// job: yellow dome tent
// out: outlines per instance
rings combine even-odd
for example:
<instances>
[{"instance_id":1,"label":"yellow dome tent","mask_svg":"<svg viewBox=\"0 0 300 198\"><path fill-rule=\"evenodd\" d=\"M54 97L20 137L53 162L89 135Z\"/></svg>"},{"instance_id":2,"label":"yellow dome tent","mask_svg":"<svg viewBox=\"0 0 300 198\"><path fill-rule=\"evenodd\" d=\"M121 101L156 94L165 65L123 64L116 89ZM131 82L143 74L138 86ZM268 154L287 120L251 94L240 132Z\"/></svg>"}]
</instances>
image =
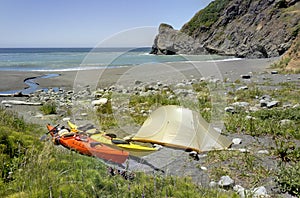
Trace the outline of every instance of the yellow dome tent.
<instances>
[{"instance_id":1,"label":"yellow dome tent","mask_svg":"<svg viewBox=\"0 0 300 198\"><path fill-rule=\"evenodd\" d=\"M178 148L186 150L193 150L199 152L213 150L219 150L227 148L231 145L231 141L229 141L226 137L222 135L206 122L198 112L185 108L179 106L171 105L163 106L152 112L135 136L131 140L135 141L153 143L162 145L172 147Z\"/></svg>"}]
</instances>

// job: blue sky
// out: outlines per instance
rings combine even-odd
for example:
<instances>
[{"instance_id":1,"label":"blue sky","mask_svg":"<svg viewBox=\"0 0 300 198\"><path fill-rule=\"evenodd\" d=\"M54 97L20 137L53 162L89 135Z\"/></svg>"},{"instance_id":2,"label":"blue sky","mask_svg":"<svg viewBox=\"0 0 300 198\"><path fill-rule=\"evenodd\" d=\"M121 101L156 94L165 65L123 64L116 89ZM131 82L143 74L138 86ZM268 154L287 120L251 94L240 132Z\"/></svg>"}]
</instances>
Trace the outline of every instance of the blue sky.
<instances>
[{"instance_id":1,"label":"blue sky","mask_svg":"<svg viewBox=\"0 0 300 198\"><path fill-rule=\"evenodd\" d=\"M138 33L142 33L148 42L152 42L153 36L156 32L159 24L163 22L172 25L175 29L179 29L198 11L206 6L211 0L113 0L17 0L0 0L0 47L93 47L100 43L104 40L108 40L117 37L124 32L131 31L145 27L149 33L144 35L145 31L138 31ZM123 39L128 35L119 37Z\"/></svg>"}]
</instances>

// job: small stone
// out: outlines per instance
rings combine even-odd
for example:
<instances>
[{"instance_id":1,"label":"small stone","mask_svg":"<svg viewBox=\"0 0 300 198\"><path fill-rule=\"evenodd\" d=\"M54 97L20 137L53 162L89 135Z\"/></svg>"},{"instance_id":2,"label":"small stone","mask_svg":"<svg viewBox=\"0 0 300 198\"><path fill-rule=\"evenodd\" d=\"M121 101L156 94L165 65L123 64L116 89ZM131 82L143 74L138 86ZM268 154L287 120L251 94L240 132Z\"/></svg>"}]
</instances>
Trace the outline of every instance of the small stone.
<instances>
[{"instance_id":1,"label":"small stone","mask_svg":"<svg viewBox=\"0 0 300 198\"><path fill-rule=\"evenodd\" d=\"M8 104L3 105L7 108L12 108L12 105Z\"/></svg>"},{"instance_id":2,"label":"small stone","mask_svg":"<svg viewBox=\"0 0 300 198\"><path fill-rule=\"evenodd\" d=\"M224 110L226 111L224 112L235 113L235 108L231 106L227 107L226 106Z\"/></svg>"},{"instance_id":3,"label":"small stone","mask_svg":"<svg viewBox=\"0 0 300 198\"><path fill-rule=\"evenodd\" d=\"M37 113L39 114L37 114L33 117L38 118L43 118L43 114Z\"/></svg>"},{"instance_id":4,"label":"small stone","mask_svg":"<svg viewBox=\"0 0 300 198\"><path fill-rule=\"evenodd\" d=\"M174 87L184 87L186 85L183 83L179 83Z\"/></svg>"},{"instance_id":5,"label":"small stone","mask_svg":"<svg viewBox=\"0 0 300 198\"><path fill-rule=\"evenodd\" d=\"M70 118L68 117L64 118L61 120L66 121L70 121Z\"/></svg>"},{"instance_id":6,"label":"small stone","mask_svg":"<svg viewBox=\"0 0 300 198\"><path fill-rule=\"evenodd\" d=\"M191 151L189 154L189 156L193 158L193 159L198 161L199 159L198 153L195 151Z\"/></svg>"},{"instance_id":7,"label":"small stone","mask_svg":"<svg viewBox=\"0 0 300 198\"><path fill-rule=\"evenodd\" d=\"M267 150L260 150L256 153L260 154L264 154L268 155L269 153L269 151Z\"/></svg>"},{"instance_id":8,"label":"small stone","mask_svg":"<svg viewBox=\"0 0 300 198\"><path fill-rule=\"evenodd\" d=\"M260 106L262 107L266 107L268 103L268 101L264 99L261 99L260 102Z\"/></svg>"},{"instance_id":9,"label":"small stone","mask_svg":"<svg viewBox=\"0 0 300 198\"><path fill-rule=\"evenodd\" d=\"M239 152L245 153L249 153L250 151L248 149L242 148L237 150L241 151Z\"/></svg>"},{"instance_id":10,"label":"small stone","mask_svg":"<svg viewBox=\"0 0 300 198\"><path fill-rule=\"evenodd\" d=\"M222 176L218 183L219 186L225 188L223 187L227 188L230 187L234 185L234 180L232 179L227 175L226 176Z\"/></svg>"},{"instance_id":11,"label":"small stone","mask_svg":"<svg viewBox=\"0 0 300 198\"><path fill-rule=\"evenodd\" d=\"M272 102L268 102L267 105L268 108L272 108L278 106L280 102L278 101L270 101Z\"/></svg>"},{"instance_id":12,"label":"small stone","mask_svg":"<svg viewBox=\"0 0 300 198\"><path fill-rule=\"evenodd\" d=\"M251 75L247 74L241 75L241 78L244 79L250 79L251 77Z\"/></svg>"},{"instance_id":13,"label":"small stone","mask_svg":"<svg viewBox=\"0 0 300 198\"><path fill-rule=\"evenodd\" d=\"M217 127L213 127L217 132L222 133L222 129Z\"/></svg>"},{"instance_id":14,"label":"small stone","mask_svg":"<svg viewBox=\"0 0 300 198\"><path fill-rule=\"evenodd\" d=\"M282 119L284 120L280 120L279 123L281 126L289 125L293 123L293 121L288 119Z\"/></svg>"},{"instance_id":15,"label":"small stone","mask_svg":"<svg viewBox=\"0 0 300 198\"><path fill-rule=\"evenodd\" d=\"M198 154L199 158L203 158L207 157L207 154Z\"/></svg>"},{"instance_id":16,"label":"small stone","mask_svg":"<svg viewBox=\"0 0 300 198\"><path fill-rule=\"evenodd\" d=\"M233 190L237 192L241 198L245 198L247 194L247 190L246 189L239 185L235 185L233 188Z\"/></svg>"},{"instance_id":17,"label":"small stone","mask_svg":"<svg viewBox=\"0 0 300 198\"><path fill-rule=\"evenodd\" d=\"M103 105L107 103L108 101L108 99L106 98L99 98L101 99L92 101L92 105L95 106Z\"/></svg>"},{"instance_id":18,"label":"small stone","mask_svg":"<svg viewBox=\"0 0 300 198\"><path fill-rule=\"evenodd\" d=\"M139 80L135 80L134 84L137 85L139 85L143 82Z\"/></svg>"},{"instance_id":19,"label":"small stone","mask_svg":"<svg viewBox=\"0 0 300 198\"><path fill-rule=\"evenodd\" d=\"M249 88L246 86L241 86L243 87L239 87L237 90L237 91L242 90L247 90Z\"/></svg>"},{"instance_id":20,"label":"small stone","mask_svg":"<svg viewBox=\"0 0 300 198\"><path fill-rule=\"evenodd\" d=\"M242 139L238 138L234 138L233 140L232 138L232 143L236 145L241 144L242 143Z\"/></svg>"},{"instance_id":21,"label":"small stone","mask_svg":"<svg viewBox=\"0 0 300 198\"><path fill-rule=\"evenodd\" d=\"M296 104L291 108L298 108L300 105L300 104Z\"/></svg>"},{"instance_id":22,"label":"small stone","mask_svg":"<svg viewBox=\"0 0 300 198\"><path fill-rule=\"evenodd\" d=\"M248 115L244 118L246 118L246 120L255 120L256 118Z\"/></svg>"},{"instance_id":23,"label":"small stone","mask_svg":"<svg viewBox=\"0 0 300 198\"><path fill-rule=\"evenodd\" d=\"M233 106L244 107L250 106L249 105L249 103L247 102L236 102L232 104Z\"/></svg>"},{"instance_id":24,"label":"small stone","mask_svg":"<svg viewBox=\"0 0 300 198\"><path fill-rule=\"evenodd\" d=\"M206 171L208 170L207 167L201 166L201 168L200 166L201 170Z\"/></svg>"},{"instance_id":25,"label":"small stone","mask_svg":"<svg viewBox=\"0 0 300 198\"><path fill-rule=\"evenodd\" d=\"M211 181L209 184L209 187L213 188L217 186L217 183L215 181Z\"/></svg>"},{"instance_id":26,"label":"small stone","mask_svg":"<svg viewBox=\"0 0 300 198\"><path fill-rule=\"evenodd\" d=\"M260 187L255 188L252 190L253 196L253 197L260 198L265 197L269 197L267 193L267 191L265 187L264 186L260 186Z\"/></svg>"},{"instance_id":27,"label":"small stone","mask_svg":"<svg viewBox=\"0 0 300 198\"><path fill-rule=\"evenodd\" d=\"M251 106L249 109L249 111L254 112L259 111L259 108L255 106ZM254 118L253 116L252 118ZM250 115L250 117L251 117L251 116ZM247 117L246 118L247 120Z\"/></svg>"}]
</instances>

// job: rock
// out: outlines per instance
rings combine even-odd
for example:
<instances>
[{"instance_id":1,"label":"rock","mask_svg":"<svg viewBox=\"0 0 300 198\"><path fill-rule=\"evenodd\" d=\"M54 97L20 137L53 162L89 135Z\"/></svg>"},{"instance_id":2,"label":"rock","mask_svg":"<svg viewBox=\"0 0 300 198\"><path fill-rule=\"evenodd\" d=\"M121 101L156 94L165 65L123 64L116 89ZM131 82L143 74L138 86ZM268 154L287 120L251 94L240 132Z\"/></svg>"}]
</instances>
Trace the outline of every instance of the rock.
<instances>
[{"instance_id":1,"label":"rock","mask_svg":"<svg viewBox=\"0 0 300 198\"><path fill-rule=\"evenodd\" d=\"M238 138L234 138L233 140L232 138L232 143L236 145L241 144L242 143L242 139Z\"/></svg>"},{"instance_id":2,"label":"rock","mask_svg":"<svg viewBox=\"0 0 300 198\"><path fill-rule=\"evenodd\" d=\"M298 5L296 0L288 1L271 0L259 1L251 1L231 0L218 5L218 1L213 1L205 8L195 14L193 18L188 21L180 30L174 30L173 27L167 24L161 24L159 27L159 33L155 38L151 53L156 54L205 54L210 53L240 57L255 58L261 58L278 57L285 53L290 47L295 39L295 27L297 27L300 17L300 13L287 13L283 11L288 5L290 10L298 10ZM283 7L278 6L278 2L285 2ZM211 11L212 9L217 11L215 16ZM206 19L209 14L213 16ZM269 32L276 32L273 35Z\"/></svg>"},{"instance_id":3,"label":"rock","mask_svg":"<svg viewBox=\"0 0 300 198\"><path fill-rule=\"evenodd\" d=\"M296 104L291 108L298 108L300 105L300 104Z\"/></svg>"},{"instance_id":4,"label":"rock","mask_svg":"<svg viewBox=\"0 0 300 198\"><path fill-rule=\"evenodd\" d=\"M66 118L61 119L64 121L70 121L71 120L70 117L66 117Z\"/></svg>"},{"instance_id":5,"label":"rock","mask_svg":"<svg viewBox=\"0 0 300 198\"><path fill-rule=\"evenodd\" d=\"M246 120L255 120L256 118L248 115L244 118L246 118Z\"/></svg>"},{"instance_id":6,"label":"rock","mask_svg":"<svg viewBox=\"0 0 300 198\"><path fill-rule=\"evenodd\" d=\"M284 120L280 120L279 123L281 126L288 125L290 125L294 123L292 120L286 119L282 119Z\"/></svg>"},{"instance_id":7,"label":"rock","mask_svg":"<svg viewBox=\"0 0 300 198\"><path fill-rule=\"evenodd\" d=\"M92 105L94 106L98 106L106 104L108 101L108 99L106 98L99 98L101 99L92 101Z\"/></svg>"},{"instance_id":8,"label":"rock","mask_svg":"<svg viewBox=\"0 0 300 198\"><path fill-rule=\"evenodd\" d=\"M10 104L5 104L4 106L7 108L12 108L12 105Z\"/></svg>"},{"instance_id":9,"label":"rock","mask_svg":"<svg viewBox=\"0 0 300 198\"><path fill-rule=\"evenodd\" d=\"M247 90L249 88L247 86L244 86L240 87L236 90L238 91L243 90Z\"/></svg>"},{"instance_id":10,"label":"rock","mask_svg":"<svg viewBox=\"0 0 300 198\"><path fill-rule=\"evenodd\" d=\"M228 176L222 176L218 183L219 186L223 188L228 188L233 187L234 183L234 180L232 179L227 175Z\"/></svg>"},{"instance_id":11,"label":"rock","mask_svg":"<svg viewBox=\"0 0 300 198\"><path fill-rule=\"evenodd\" d=\"M252 76L248 74L245 74L240 76L242 79L250 79L251 77Z\"/></svg>"},{"instance_id":12,"label":"rock","mask_svg":"<svg viewBox=\"0 0 300 198\"><path fill-rule=\"evenodd\" d=\"M272 102L268 102L267 105L268 108L272 108L278 106L280 102L278 101L270 101Z\"/></svg>"},{"instance_id":13,"label":"rock","mask_svg":"<svg viewBox=\"0 0 300 198\"><path fill-rule=\"evenodd\" d=\"M209 187L213 188L217 187L217 183L215 181L211 181L209 184Z\"/></svg>"},{"instance_id":14,"label":"rock","mask_svg":"<svg viewBox=\"0 0 300 198\"><path fill-rule=\"evenodd\" d=\"M251 106L249 107L249 111L254 112L258 111L261 109L259 108L260 104L259 106L255 105L256 106ZM250 115L250 117L251 117L251 116ZM247 117L246 116L246 118L247 118Z\"/></svg>"},{"instance_id":15,"label":"rock","mask_svg":"<svg viewBox=\"0 0 300 198\"><path fill-rule=\"evenodd\" d=\"M226 111L224 112L232 113L236 113L235 108L231 106L227 107L226 106L224 110Z\"/></svg>"},{"instance_id":16,"label":"rock","mask_svg":"<svg viewBox=\"0 0 300 198\"><path fill-rule=\"evenodd\" d=\"M238 193L237 194L241 197L239 198L245 198L247 194L247 190L241 186L239 185L235 185L233 188L234 191Z\"/></svg>"},{"instance_id":17,"label":"rock","mask_svg":"<svg viewBox=\"0 0 300 198\"><path fill-rule=\"evenodd\" d=\"M269 151L267 150L260 150L256 153L260 154L264 154L268 155L269 153Z\"/></svg>"},{"instance_id":18,"label":"rock","mask_svg":"<svg viewBox=\"0 0 300 198\"><path fill-rule=\"evenodd\" d=\"M139 80L135 80L134 84L137 85L139 85L143 82Z\"/></svg>"},{"instance_id":19,"label":"rock","mask_svg":"<svg viewBox=\"0 0 300 198\"><path fill-rule=\"evenodd\" d=\"M85 113L82 113L80 115L83 117L85 117L89 114Z\"/></svg>"},{"instance_id":20,"label":"rock","mask_svg":"<svg viewBox=\"0 0 300 198\"><path fill-rule=\"evenodd\" d=\"M269 197L267 193L267 191L265 187L264 186L259 186L261 187L254 188L253 191L252 189L253 197L257 198L260 198Z\"/></svg>"},{"instance_id":21,"label":"rock","mask_svg":"<svg viewBox=\"0 0 300 198\"><path fill-rule=\"evenodd\" d=\"M248 102L236 102L231 104L234 106L236 106L244 108L250 105L249 104Z\"/></svg>"},{"instance_id":22,"label":"rock","mask_svg":"<svg viewBox=\"0 0 300 198\"><path fill-rule=\"evenodd\" d=\"M197 152L195 151L191 151L189 154L189 156L193 158L194 160L199 161L199 157Z\"/></svg>"},{"instance_id":23,"label":"rock","mask_svg":"<svg viewBox=\"0 0 300 198\"><path fill-rule=\"evenodd\" d=\"M39 118L43 118L44 117L43 114L39 113L38 113L34 116L32 117Z\"/></svg>"},{"instance_id":24,"label":"rock","mask_svg":"<svg viewBox=\"0 0 300 198\"><path fill-rule=\"evenodd\" d=\"M237 149L241 152L244 153L249 153L250 151L249 150L244 148Z\"/></svg>"},{"instance_id":25,"label":"rock","mask_svg":"<svg viewBox=\"0 0 300 198\"><path fill-rule=\"evenodd\" d=\"M264 99L262 99L258 102L260 102L260 106L262 107L266 107L268 103L268 101Z\"/></svg>"},{"instance_id":26,"label":"rock","mask_svg":"<svg viewBox=\"0 0 300 198\"><path fill-rule=\"evenodd\" d=\"M201 170L206 171L208 170L207 167L201 166L201 168L200 166Z\"/></svg>"},{"instance_id":27,"label":"rock","mask_svg":"<svg viewBox=\"0 0 300 198\"><path fill-rule=\"evenodd\" d=\"M218 133L222 133L222 129L217 127L213 127Z\"/></svg>"}]
</instances>

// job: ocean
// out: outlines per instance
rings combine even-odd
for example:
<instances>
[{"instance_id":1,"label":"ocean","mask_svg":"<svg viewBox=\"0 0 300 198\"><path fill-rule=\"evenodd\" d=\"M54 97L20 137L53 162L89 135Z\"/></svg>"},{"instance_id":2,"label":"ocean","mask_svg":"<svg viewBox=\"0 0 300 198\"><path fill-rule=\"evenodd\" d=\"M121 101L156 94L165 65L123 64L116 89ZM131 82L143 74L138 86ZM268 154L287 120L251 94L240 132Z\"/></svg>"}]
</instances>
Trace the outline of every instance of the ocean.
<instances>
[{"instance_id":1,"label":"ocean","mask_svg":"<svg viewBox=\"0 0 300 198\"><path fill-rule=\"evenodd\" d=\"M94 69L109 68L122 67L146 64L147 63L164 63L169 62L192 61L213 61L217 60L220 61L234 58L232 57L213 55L192 55L188 56L184 55L174 55L170 56L162 55L153 55L149 54L151 48L144 47L146 48L0 48L0 71L45 71L49 72L54 71L70 71Z\"/></svg>"}]
</instances>

